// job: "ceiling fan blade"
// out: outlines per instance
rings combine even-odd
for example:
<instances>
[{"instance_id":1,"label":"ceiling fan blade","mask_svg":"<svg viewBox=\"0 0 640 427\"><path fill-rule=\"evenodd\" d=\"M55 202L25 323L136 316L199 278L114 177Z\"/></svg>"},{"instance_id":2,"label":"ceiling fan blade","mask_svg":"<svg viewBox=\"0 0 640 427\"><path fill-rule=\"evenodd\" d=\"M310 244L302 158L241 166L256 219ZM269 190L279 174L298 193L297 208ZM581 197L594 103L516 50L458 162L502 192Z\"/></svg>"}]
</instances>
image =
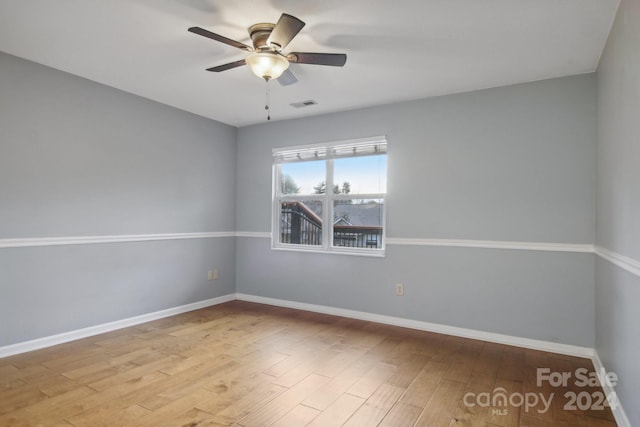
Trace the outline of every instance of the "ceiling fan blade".
<instances>
[{"instance_id":1,"label":"ceiling fan blade","mask_svg":"<svg viewBox=\"0 0 640 427\"><path fill-rule=\"evenodd\" d=\"M283 86L288 86L294 84L298 82L298 80L295 76L291 71L292 70L288 69L283 72L283 74L276 80Z\"/></svg>"},{"instance_id":2,"label":"ceiling fan blade","mask_svg":"<svg viewBox=\"0 0 640 427\"><path fill-rule=\"evenodd\" d=\"M294 52L287 55L287 59L291 62L305 64L325 65L332 66L344 66L346 62L347 58L346 54L322 53L314 53Z\"/></svg>"},{"instance_id":3,"label":"ceiling fan blade","mask_svg":"<svg viewBox=\"0 0 640 427\"><path fill-rule=\"evenodd\" d=\"M245 44L228 38L215 33L209 31L199 27L190 27L188 31L217 41L234 47L242 50L249 51L254 51L252 47Z\"/></svg>"},{"instance_id":4,"label":"ceiling fan blade","mask_svg":"<svg viewBox=\"0 0 640 427\"><path fill-rule=\"evenodd\" d=\"M283 13L279 19L267 40L267 45L271 46L279 50L284 49L306 24L304 22L294 16Z\"/></svg>"},{"instance_id":5,"label":"ceiling fan blade","mask_svg":"<svg viewBox=\"0 0 640 427\"><path fill-rule=\"evenodd\" d=\"M239 67L245 65L246 63L245 59L242 59L237 61L217 66L206 69L208 71L216 72L220 72Z\"/></svg>"}]
</instances>

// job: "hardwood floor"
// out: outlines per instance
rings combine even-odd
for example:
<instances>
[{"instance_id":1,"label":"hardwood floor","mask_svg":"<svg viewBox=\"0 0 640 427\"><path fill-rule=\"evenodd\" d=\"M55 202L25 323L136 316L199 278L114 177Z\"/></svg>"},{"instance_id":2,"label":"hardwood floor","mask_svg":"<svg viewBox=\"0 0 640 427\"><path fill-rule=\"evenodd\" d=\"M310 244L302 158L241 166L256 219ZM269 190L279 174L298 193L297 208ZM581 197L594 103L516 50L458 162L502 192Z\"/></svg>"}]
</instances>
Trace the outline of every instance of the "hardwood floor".
<instances>
[{"instance_id":1,"label":"hardwood floor","mask_svg":"<svg viewBox=\"0 0 640 427\"><path fill-rule=\"evenodd\" d=\"M598 394L599 388L578 387L572 377L565 387L551 387L547 380L537 387L536 368L549 368L550 372L575 372L579 367L594 371L590 360L319 314L236 301L32 352L0 359L0 426L270 426L494 426L544 427L548 426L615 427L610 409L565 410L566 393ZM533 401L534 392L537 398L554 396L546 412L543 402L527 408L519 397ZM500 399L487 407L500 392L512 403L502 407Z\"/></svg>"}]
</instances>

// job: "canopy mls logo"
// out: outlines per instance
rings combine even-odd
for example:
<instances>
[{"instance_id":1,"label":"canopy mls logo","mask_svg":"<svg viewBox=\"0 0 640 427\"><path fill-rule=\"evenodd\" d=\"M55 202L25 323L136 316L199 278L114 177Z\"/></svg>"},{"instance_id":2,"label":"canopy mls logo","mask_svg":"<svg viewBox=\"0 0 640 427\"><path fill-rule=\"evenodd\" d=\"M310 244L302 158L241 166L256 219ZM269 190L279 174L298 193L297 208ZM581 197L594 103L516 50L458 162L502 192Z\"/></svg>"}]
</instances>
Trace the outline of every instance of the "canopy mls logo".
<instances>
[{"instance_id":1,"label":"canopy mls logo","mask_svg":"<svg viewBox=\"0 0 640 427\"><path fill-rule=\"evenodd\" d=\"M524 407L525 412L529 412L532 408L537 408L541 402L542 408L536 409L540 413L546 413L550 407L554 396L553 392L548 398L542 393L529 392L525 393L514 392L509 394L505 388L499 387L490 392L484 392L476 394L471 392L464 395L463 400L466 407L473 407L492 408L492 415L508 415L510 408L517 408Z\"/></svg>"},{"instance_id":2,"label":"canopy mls logo","mask_svg":"<svg viewBox=\"0 0 640 427\"><path fill-rule=\"evenodd\" d=\"M472 407L491 408L491 414L495 416L508 415L511 408L523 408L526 413L534 410L541 414L549 410L556 394L552 392L548 394L541 392L515 392L509 393L504 387L497 387L493 391L477 393L469 392L464 395L463 400L465 406ZM554 388L562 387L593 388L605 386L611 389L617 385L618 378L614 372L607 372L602 368L597 372L591 372L585 368L579 368L572 372L568 371L560 372L553 371L549 368L538 368L536 372L536 386L540 388L548 386ZM562 395L566 400L563 409L569 411L582 410L603 410L608 406L615 410L618 405L618 399L614 390L605 395L602 390L592 391L583 391L567 391Z\"/></svg>"}]
</instances>

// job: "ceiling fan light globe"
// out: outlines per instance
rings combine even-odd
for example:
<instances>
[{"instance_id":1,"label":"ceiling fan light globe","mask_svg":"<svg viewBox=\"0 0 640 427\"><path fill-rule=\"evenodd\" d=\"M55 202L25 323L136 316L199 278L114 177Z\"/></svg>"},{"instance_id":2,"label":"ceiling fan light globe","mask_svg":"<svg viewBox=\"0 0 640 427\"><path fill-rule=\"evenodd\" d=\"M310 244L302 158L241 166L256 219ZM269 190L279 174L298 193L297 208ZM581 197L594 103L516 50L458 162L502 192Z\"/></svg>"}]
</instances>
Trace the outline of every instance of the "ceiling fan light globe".
<instances>
[{"instance_id":1,"label":"ceiling fan light globe","mask_svg":"<svg viewBox=\"0 0 640 427\"><path fill-rule=\"evenodd\" d=\"M246 59L246 63L255 75L266 80L277 79L282 73L288 69L289 63L287 59L280 55L268 52L257 52L249 55Z\"/></svg>"}]
</instances>

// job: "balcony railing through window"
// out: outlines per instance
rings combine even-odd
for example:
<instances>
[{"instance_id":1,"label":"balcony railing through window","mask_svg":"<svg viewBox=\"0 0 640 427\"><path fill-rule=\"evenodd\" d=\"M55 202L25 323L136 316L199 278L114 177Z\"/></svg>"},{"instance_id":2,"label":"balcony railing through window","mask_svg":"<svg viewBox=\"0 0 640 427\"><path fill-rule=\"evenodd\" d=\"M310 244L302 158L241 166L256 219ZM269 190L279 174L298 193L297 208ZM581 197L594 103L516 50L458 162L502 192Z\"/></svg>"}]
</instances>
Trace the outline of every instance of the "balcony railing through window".
<instances>
[{"instance_id":1,"label":"balcony railing through window","mask_svg":"<svg viewBox=\"0 0 640 427\"><path fill-rule=\"evenodd\" d=\"M280 227L280 242L288 244L309 245L318 246L322 244L322 218L302 202L285 202L281 204ZM339 247L382 249L383 226L333 225L333 246Z\"/></svg>"},{"instance_id":2,"label":"balcony railing through window","mask_svg":"<svg viewBox=\"0 0 640 427\"><path fill-rule=\"evenodd\" d=\"M322 244L322 220L304 204L299 202L286 202L282 203L280 223L281 237L281 243L308 245L315 245L317 246Z\"/></svg>"}]
</instances>

